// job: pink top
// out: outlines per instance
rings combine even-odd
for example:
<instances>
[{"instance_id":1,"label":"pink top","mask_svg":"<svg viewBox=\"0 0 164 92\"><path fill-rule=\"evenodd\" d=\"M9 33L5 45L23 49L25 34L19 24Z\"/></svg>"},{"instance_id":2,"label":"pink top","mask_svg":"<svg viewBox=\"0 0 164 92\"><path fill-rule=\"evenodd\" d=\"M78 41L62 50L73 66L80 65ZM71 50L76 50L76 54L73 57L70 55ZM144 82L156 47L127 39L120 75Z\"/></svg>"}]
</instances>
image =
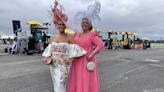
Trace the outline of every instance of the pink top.
<instances>
[{"instance_id":1,"label":"pink top","mask_svg":"<svg viewBox=\"0 0 164 92\"><path fill-rule=\"evenodd\" d=\"M83 48L87 51L87 55L86 53L87 56L91 54L94 49L93 49L95 45L97 47L95 48L97 51L101 51L103 48L104 47L103 44L102 40L100 38L98 33L96 32L91 32L83 36L81 36L81 33L76 33L74 34L74 38L77 44Z\"/></svg>"}]
</instances>

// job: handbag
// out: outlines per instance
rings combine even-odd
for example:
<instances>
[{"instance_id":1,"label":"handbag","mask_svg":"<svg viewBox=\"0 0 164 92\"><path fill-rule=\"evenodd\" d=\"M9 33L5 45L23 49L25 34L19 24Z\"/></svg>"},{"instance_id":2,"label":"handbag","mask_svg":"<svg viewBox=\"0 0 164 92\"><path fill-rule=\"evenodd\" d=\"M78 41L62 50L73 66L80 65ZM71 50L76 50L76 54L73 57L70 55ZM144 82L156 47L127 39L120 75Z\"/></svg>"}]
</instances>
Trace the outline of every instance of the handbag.
<instances>
[{"instance_id":1,"label":"handbag","mask_svg":"<svg viewBox=\"0 0 164 92\"><path fill-rule=\"evenodd\" d=\"M92 71L94 70L96 66L94 62L91 61L87 63L87 70Z\"/></svg>"}]
</instances>

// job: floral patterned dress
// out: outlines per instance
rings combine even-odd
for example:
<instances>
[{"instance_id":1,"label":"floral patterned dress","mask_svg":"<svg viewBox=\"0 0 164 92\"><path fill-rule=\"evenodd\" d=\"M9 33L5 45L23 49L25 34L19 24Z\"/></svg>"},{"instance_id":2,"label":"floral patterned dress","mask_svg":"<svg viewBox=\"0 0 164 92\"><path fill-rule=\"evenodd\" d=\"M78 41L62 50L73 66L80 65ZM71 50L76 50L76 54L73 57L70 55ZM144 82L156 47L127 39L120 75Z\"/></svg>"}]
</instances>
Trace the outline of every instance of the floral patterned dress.
<instances>
[{"instance_id":1,"label":"floral patterned dress","mask_svg":"<svg viewBox=\"0 0 164 92\"><path fill-rule=\"evenodd\" d=\"M70 64L68 63L70 60L70 58L79 57L87 53L86 52L83 48L82 48L75 44L62 43L58 43L52 42L52 43L48 45L48 46L43 53L42 56L46 57L51 56L52 60L50 66L50 71L53 82L54 87L54 91L57 92L66 92L66 81L68 77L70 68Z\"/></svg>"}]
</instances>

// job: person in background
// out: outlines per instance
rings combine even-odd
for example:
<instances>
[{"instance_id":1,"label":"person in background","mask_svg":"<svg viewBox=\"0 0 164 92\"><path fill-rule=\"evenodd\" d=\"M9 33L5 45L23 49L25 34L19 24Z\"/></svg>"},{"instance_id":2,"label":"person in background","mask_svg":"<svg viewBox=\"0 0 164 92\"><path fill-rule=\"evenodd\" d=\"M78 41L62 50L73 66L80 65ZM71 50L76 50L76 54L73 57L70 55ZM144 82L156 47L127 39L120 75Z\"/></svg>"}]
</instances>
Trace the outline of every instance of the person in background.
<instances>
[{"instance_id":1,"label":"person in background","mask_svg":"<svg viewBox=\"0 0 164 92\"><path fill-rule=\"evenodd\" d=\"M47 38L47 34L46 36L45 32L43 32L42 40L43 42L44 50L47 46L46 44Z\"/></svg>"}]
</instances>

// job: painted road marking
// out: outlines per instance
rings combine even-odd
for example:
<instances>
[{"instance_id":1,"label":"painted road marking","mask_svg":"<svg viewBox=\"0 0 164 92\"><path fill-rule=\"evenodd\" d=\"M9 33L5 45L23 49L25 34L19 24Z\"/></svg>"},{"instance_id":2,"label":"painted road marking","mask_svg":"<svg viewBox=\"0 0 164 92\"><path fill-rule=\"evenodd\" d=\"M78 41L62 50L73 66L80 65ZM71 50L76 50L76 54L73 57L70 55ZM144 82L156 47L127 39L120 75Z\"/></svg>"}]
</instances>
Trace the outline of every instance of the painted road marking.
<instances>
[{"instance_id":1,"label":"painted road marking","mask_svg":"<svg viewBox=\"0 0 164 92\"><path fill-rule=\"evenodd\" d=\"M154 64L148 64L148 65L157 67L164 68L164 65Z\"/></svg>"},{"instance_id":2,"label":"painted road marking","mask_svg":"<svg viewBox=\"0 0 164 92\"><path fill-rule=\"evenodd\" d=\"M107 87L110 88L111 88L118 85L126 80L128 80L128 77L122 77L120 78L122 79L118 80L111 85Z\"/></svg>"},{"instance_id":3,"label":"painted road marking","mask_svg":"<svg viewBox=\"0 0 164 92\"><path fill-rule=\"evenodd\" d=\"M132 69L121 75L119 76L123 76L129 73L131 73L141 69L145 67L145 65L142 65L142 66Z\"/></svg>"},{"instance_id":4,"label":"painted road marking","mask_svg":"<svg viewBox=\"0 0 164 92\"><path fill-rule=\"evenodd\" d=\"M164 89L156 88L157 89L147 90L142 91L144 92L164 92Z\"/></svg>"},{"instance_id":5,"label":"painted road marking","mask_svg":"<svg viewBox=\"0 0 164 92\"><path fill-rule=\"evenodd\" d=\"M145 59L144 61L156 63L160 62L160 60L149 59Z\"/></svg>"}]
</instances>

